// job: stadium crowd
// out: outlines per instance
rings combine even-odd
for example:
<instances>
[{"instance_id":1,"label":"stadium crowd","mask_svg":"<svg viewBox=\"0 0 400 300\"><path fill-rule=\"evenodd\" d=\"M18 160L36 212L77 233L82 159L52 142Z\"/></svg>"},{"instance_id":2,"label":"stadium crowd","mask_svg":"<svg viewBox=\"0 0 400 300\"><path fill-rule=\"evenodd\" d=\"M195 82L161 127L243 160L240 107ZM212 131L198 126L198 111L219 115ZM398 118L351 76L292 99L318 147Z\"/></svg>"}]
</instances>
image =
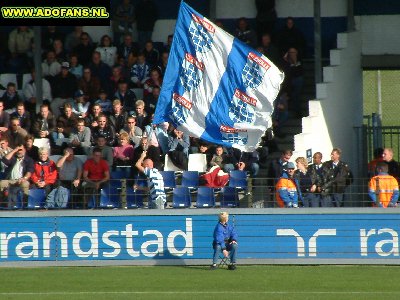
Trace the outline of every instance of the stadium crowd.
<instances>
[{"instance_id":1,"label":"stadium crowd","mask_svg":"<svg viewBox=\"0 0 400 300\"><path fill-rule=\"evenodd\" d=\"M168 123L151 124L164 78L173 35L165 36L166 44L154 43L150 38L157 16L157 10L152 1L142 1L136 8L126 0L117 8L113 24L115 46L110 35L105 35L97 42L80 26L76 26L73 31L65 32L54 26L42 27L42 99L37 99L35 81L36 71L33 67L34 34L32 29L26 26L19 26L8 34L8 49L2 49L0 63L1 74L16 74L16 78L29 78L18 92L16 82L8 82L0 99L0 191L0 203L3 208L14 208L16 191L22 190L25 205L30 189L44 189L47 195L60 186L71 191L71 208L87 207L89 198L108 185L113 171L128 169L127 177L131 186L142 186L145 170L141 165L146 164L155 170L163 170L166 155L177 169L188 170L189 154L200 153L206 156L207 170L218 168L229 174L232 170L246 171L251 179L257 177L260 167L267 159L265 152L260 159L259 151L243 152L233 148L229 149L188 136ZM268 57L285 72L285 80L275 103L275 110L273 116L275 133L279 133L280 126L288 119L288 108L298 113L303 82L302 56L305 52L305 42L300 30L295 27L293 19L287 18L285 27L273 38L274 12L274 0L271 5L267 7L257 6L260 16L257 20L257 31L250 28L245 18L239 18L234 35ZM268 176L272 181L267 185L276 189L277 204L281 207L316 206L342 206L344 189L349 184L350 172L347 165L340 161L340 149L333 149L331 160L322 164L321 153L314 153L314 164L308 167L305 158L296 158L297 169L295 173L293 163L289 163L291 151L284 152L280 159L271 162ZM137 22L138 41L132 40L132 22ZM268 12L267 19L263 18L262 11Z\"/></svg>"}]
</instances>

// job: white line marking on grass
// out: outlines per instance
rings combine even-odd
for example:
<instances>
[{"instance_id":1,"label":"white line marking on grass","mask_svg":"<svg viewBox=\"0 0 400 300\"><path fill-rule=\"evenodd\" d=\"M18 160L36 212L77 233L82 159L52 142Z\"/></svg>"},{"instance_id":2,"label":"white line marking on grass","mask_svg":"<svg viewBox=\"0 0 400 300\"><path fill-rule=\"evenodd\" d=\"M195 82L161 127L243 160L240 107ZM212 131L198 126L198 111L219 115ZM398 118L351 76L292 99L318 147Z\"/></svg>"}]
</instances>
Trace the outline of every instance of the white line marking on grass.
<instances>
[{"instance_id":1,"label":"white line marking on grass","mask_svg":"<svg viewBox=\"0 0 400 300\"><path fill-rule=\"evenodd\" d=\"M400 294L400 291L350 291L346 292L342 291L281 291L218 291L114 291L106 291L102 292L96 291L83 291L79 292L0 292L0 296L37 295L80 295L113 294L339 294L337 295L356 294Z\"/></svg>"}]
</instances>

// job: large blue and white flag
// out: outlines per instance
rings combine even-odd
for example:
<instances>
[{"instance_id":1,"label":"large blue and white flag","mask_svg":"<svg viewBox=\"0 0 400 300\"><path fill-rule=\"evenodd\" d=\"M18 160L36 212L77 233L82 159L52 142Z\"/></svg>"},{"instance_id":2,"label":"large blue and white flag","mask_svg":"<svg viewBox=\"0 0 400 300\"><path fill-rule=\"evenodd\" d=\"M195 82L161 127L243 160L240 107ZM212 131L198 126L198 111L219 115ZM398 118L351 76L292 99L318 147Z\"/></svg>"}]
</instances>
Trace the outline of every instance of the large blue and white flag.
<instances>
[{"instance_id":1,"label":"large blue and white flag","mask_svg":"<svg viewBox=\"0 0 400 300\"><path fill-rule=\"evenodd\" d=\"M273 109L273 103L279 91L284 75L269 59L224 31L198 13L182 1L180 9L166 72L153 123L169 122L185 133L216 144L238 148L244 151L251 151L256 148L262 136L271 125L271 116Z\"/></svg>"}]
</instances>

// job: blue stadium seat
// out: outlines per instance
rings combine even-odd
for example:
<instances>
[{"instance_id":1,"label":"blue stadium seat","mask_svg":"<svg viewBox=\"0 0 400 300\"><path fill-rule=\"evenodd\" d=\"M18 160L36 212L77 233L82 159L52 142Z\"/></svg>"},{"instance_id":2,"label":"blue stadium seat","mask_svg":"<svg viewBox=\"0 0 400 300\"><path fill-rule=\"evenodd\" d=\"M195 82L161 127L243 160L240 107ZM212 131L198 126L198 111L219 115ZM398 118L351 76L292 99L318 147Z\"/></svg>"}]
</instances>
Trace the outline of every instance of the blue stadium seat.
<instances>
[{"instance_id":1,"label":"blue stadium seat","mask_svg":"<svg viewBox=\"0 0 400 300\"><path fill-rule=\"evenodd\" d=\"M99 207L102 208L119 208L120 204L120 194L117 188L112 186L108 188L101 189L100 196L100 200Z\"/></svg>"},{"instance_id":2,"label":"blue stadium seat","mask_svg":"<svg viewBox=\"0 0 400 300\"><path fill-rule=\"evenodd\" d=\"M173 196L172 207L175 208L189 208L191 205L191 197L190 192L188 187L175 187L173 190Z\"/></svg>"},{"instance_id":3,"label":"blue stadium seat","mask_svg":"<svg viewBox=\"0 0 400 300\"><path fill-rule=\"evenodd\" d=\"M126 192L127 195L126 196L127 207L128 209L137 208L142 208L143 206L143 199L145 195L145 192L141 190L134 190L133 188L129 187L127 187Z\"/></svg>"},{"instance_id":4,"label":"blue stadium seat","mask_svg":"<svg viewBox=\"0 0 400 300\"><path fill-rule=\"evenodd\" d=\"M197 189L197 188L199 185L199 172L197 171L184 171L182 175L182 186L187 187L191 189Z\"/></svg>"},{"instance_id":5,"label":"blue stadium seat","mask_svg":"<svg viewBox=\"0 0 400 300\"><path fill-rule=\"evenodd\" d=\"M44 208L45 201L46 197L46 194L44 189L30 189L29 192L28 197L28 201L27 208L30 209L40 209Z\"/></svg>"},{"instance_id":6,"label":"blue stadium seat","mask_svg":"<svg viewBox=\"0 0 400 300\"><path fill-rule=\"evenodd\" d=\"M229 174L229 185L230 187L234 187L240 189L247 189L247 175L246 171L236 170L231 170Z\"/></svg>"},{"instance_id":7,"label":"blue stadium seat","mask_svg":"<svg viewBox=\"0 0 400 300\"><path fill-rule=\"evenodd\" d=\"M214 189L209 187L199 187L197 191L196 206L198 208L210 208L215 207L215 198Z\"/></svg>"},{"instance_id":8,"label":"blue stadium seat","mask_svg":"<svg viewBox=\"0 0 400 300\"><path fill-rule=\"evenodd\" d=\"M162 175L164 182L164 186L165 190L171 190L176 187L176 183L175 172L173 171L160 171L161 176Z\"/></svg>"},{"instance_id":9,"label":"blue stadium seat","mask_svg":"<svg viewBox=\"0 0 400 300\"><path fill-rule=\"evenodd\" d=\"M239 206L239 201L238 192L236 188L234 187L226 186L228 187L224 187L221 191L221 197L220 206L223 207L235 207Z\"/></svg>"},{"instance_id":10,"label":"blue stadium seat","mask_svg":"<svg viewBox=\"0 0 400 300\"><path fill-rule=\"evenodd\" d=\"M118 188L122 188L120 187L122 186L121 179L125 179L129 176L125 175L127 174L125 170L119 170L115 171L111 171L110 174L110 186Z\"/></svg>"}]
</instances>

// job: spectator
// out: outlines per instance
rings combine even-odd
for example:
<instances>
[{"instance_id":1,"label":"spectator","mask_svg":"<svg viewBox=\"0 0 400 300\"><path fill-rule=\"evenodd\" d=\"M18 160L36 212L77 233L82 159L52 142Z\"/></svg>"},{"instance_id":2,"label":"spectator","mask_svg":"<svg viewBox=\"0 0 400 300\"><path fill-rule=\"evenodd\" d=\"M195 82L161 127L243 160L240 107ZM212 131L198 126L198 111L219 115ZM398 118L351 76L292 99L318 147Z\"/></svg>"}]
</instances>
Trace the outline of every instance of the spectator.
<instances>
[{"instance_id":1,"label":"spectator","mask_svg":"<svg viewBox=\"0 0 400 300\"><path fill-rule=\"evenodd\" d=\"M70 137L69 146L73 148L75 153L78 154L82 154L87 155L90 153L91 139L91 129L85 126L85 121L82 119L78 119L76 125L76 126L72 132L71 131Z\"/></svg>"},{"instance_id":2,"label":"spectator","mask_svg":"<svg viewBox=\"0 0 400 300\"><path fill-rule=\"evenodd\" d=\"M67 56L65 51L64 50L63 43L61 39L55 39L52 46L52 50L54 51L56 58L56 59L58 62L62 62L67 60Z\"/></svg>"},{"instance_id":3,"label":"spectator","mask_svg":"<svg viewBox=\"0 0 400 300\"><path fill-rule=\"evenodd\" d=\"M286 168L276 185L276 198L278 206L282 208L284 207L293 208L291 207L298 208L299 190L300 190L298 181L294 178L295 166L293 162L288 162Z\"/></svg>"},{"instance_id":4,"label":"spectator","mask_svg":"<svg viewBox=\"0 0 400 300\"><path fill-rule=\"evenodd\" d=\"M23 207L27 202L29 191L29 181L34 171L34 161L26 153L26 148L22 145L20 145L11 151L1 159L2 163L7 166L5 179L0 181L0 189L2 192L0 195L3 196L3 192L11 187L20 187L22 190L24 195L23 200ZM11 199L9 198L8 208L12 208L15 204L10 202ZM4 201L0 200L0 203Z\"/></svg>"},{"instance_id":5,"label":"spectator","mask_svg":"<svg viewBox=\"0 0 400 300\"><path fill-rule=\"evenodd\" d=\"M27 53L31 48L31 41L33 40L34 34L33 30L26 26L19 26L10 32L8 43L8 48L11 55L9 62L10 69L10 73L16 73L21 74L26 72L25 70L28 63Z\"/></svg>"},{"instance_id":6,"label":"spectator","mask_svg":"<svg viewBox=\"0 0 400 300\"><path fill-rule=\"evenodd\" d=\"M215 149L215 153L212 158L210 162L210 166L212 167L217 166L221 168L223 170L225 165L224 162L225 160L226 162L226 156L224 153L223 147L221 145L217 145Z\"/></svg>"},{"instance_id":7,"label":"spectator","mask_svg":"<svg viewBox=\"0 0 400 300\"><path fill-rule=\"evenodd\" d=\"M340 160L341 154L341 150L338 148L334 148L331 153L331 160L323 163L322 169L323 179L323 184L321 188L322 196L321 207L340 207L344 206L344 195L346 187L350 184L350 180L352 179L352 175L348 165L344 162Z\"/></svg>"},{"instance_id":8,"label":"spectator","mask_svg":"<svg viewBox=\"0 0 400 300\"><path fill-rule=\"evenodd\" d=\"M279 37L278 42L279 48L281 53L285 53L291 48L296 48L299 52L299 57L303 57L305 54L305 48L306 44L304 36L300 30L298 30L294 23L294 19L291 17L287 17L285 27L279 32L277 36Z\"/></svg>"},{"instance_id":9,"label":"spectator","mask_svg":"<svg viewBox=\"0 0 400 300\"><path fill-rule=\"evenodd\" d=\"M136 7L136 18L138 34L138 40L141 47L143 47L146 41L150 40L151 38L155 22L158 18L158 8L153 0L140 0Z\"/></svg>"},{"instance_id":10,"label":"spectator","mask_svg":"<svg viewBox=\"0 0 400 300\"><path fill-rule=\"evenodd\" d=\"M229 270L236 270L236 254L238 246L237 242L238 236L233 225L228 222L229 218L229 214L226 212L221 212L219 215L219 221L214 230L213 237L213 247L214 251L213 258L213 262L210 268L213 270L217 268L217 263L219 258L219 254L222 252L224 257L226 258L229 256L231 264L228 267Z\"/></svg>"},{"instance_id":11,"label":"spectator","mask_svg":"<svg viewBox=\"0 0 400 300\"><path fill-rule=\"evenodd\" d=\"M73 50L75 48L80 44L81 40L81 35L83 32L83 27L81 26L75 26L74 29L74 31L70 33L66 36L65 43L65 48L68 53L71 53ZM89 42L92 43L90 36L89 37Z\"/></svg>"},{"instance_id":12,"label":"spectator","mask_svg":"<svg viewBox=\"0 0 400 300\"><path fill-rule=\"evenodd\" d=\"M398 179L400 175L400 170L398 162L393 159L393 149L389 148L384 148L383 155L383 161L387 163L388 165L388 174L394 177L398 180Z\"/></svg>"},{"instance_id":13,"label":"spectator","mask_svg":"<svg viewBox=\"0 0 400 300\"><path fill-rule=\"evenodd\" d=\"M378 163L384 161L383 159L383 155L384 149L380 147L377 148L373 150L375 151L373 152L374 156L373 160L371 160L368 164L368 177L370 178L376 175L376 167Z\"/></svg>"},{"instance_id":14,"label":"spectator","mask_svg":"<svg viewBox=\"0 0 400 300\"><path fill-rule=\"evenodd\" d=\"M287 149L287 150L282 151L281 154L280 158L279 158L272 160L268 168L268 175L269 181L268 186L271 187L275 186L276 182L282 175L287 169L287 165L289 161L293 154L292 150Z\"/></svg>"},{"instance_id":15,"label":"spectator","mask_svg":"<svg viewBox=\"0 0 400 300\"><path fill-rule=\"evenodd\" d=\"M285 124L289 117L288 104L289 96L287 91L285 90L281 90L281 91L277 98L275 99L274 104L274 111L272 117L274 134L278 136L283 136L285 135L281 133L282 126Z\"/></svg>"},{"instance_id":16,"label":"spectator","mask_svg":"<svg viewBox=\"0 0 400 300\"><path fill-rule=\"evenodd\" d=\"M301 62L298 57L298 52L296 48L289 48L288 52L284 56L285 63L284 64L285 79L290 89L290 95L289 99L290 99L292 105L291 110L295 111L300 116L302 116L301 111L301 106L302 102L301 97L304 81L304 73L303 66Z\"/></svg>"},{"instance_id":17,"label":"spectator","mask_svg":"<svg viewBox=\"0 0 400 300\"><path fill-rule=\"evenodd\" d=\"M164 209L166 201L166 195L164 189L164 182L163 178L158 169L154 167L154 163L150 158L146 158L147 156L147 152L143 151L135 165L138 170L146 176L148 182L146 190L148 190L150 194L149 208ZM135 184L133 188L136 189L145 189L139 185Z\"/></svg>"},{"instance_id":18,"label":"spectator","mask_svg":"<svg viewBox=\"0 0 400 300\"><path fill-rule=\"evenodd\" d=\"M133 41L132 34L128 33L124 35L123 42L117 49L118 59L123 58L125 64L129 67L131 67L136 61L138 53L140 48L138 43L134 42Z\"/></svg>"},{"instance_id":19,"label":"spectator","mask_svg":"<svg viewBox=\"0 0 400 300\"><path fill-rule=\"evenodd\" d=\"M135 105L136 97L135 93L132 90L128 89L128 84L125 80L120 80L118 83L118 89L114 95L114 97L119 99L125 110L127 113L131 114L134 109Z\"/></svg>"},{"instance_id":20,"label":"spectator","mask_svg":"<svg viewBox=\"0 0 400 300\"><path fill-rule=\"evenodd\" d=\"M10 119L12 119L17 118L20 122L20 126L28 132L30 132L31 128L31 117L30 113L25 110L25 107L23 102L18 102L16 105L16 111L14 112L10 115Z\"/></svg>"},{"instance_id":21,"label":"spectator","mask_svg":"<svg viewBox=\"0 0 400 300\"><path fill-rule=\"evenodd\" d=\"M102 35L100 42L100 45L94 51L100 53L101 61L109 66L110 68L114 66L117 60L117 49L116 47L112 45L112 41L110 36L106 35Z\"/></svg>"},{"instance_id":22,"label":"spectator","mask_svg":"<svg viewBox=\"0 0 400 300\"><path fill-rule=\"evenodd\" d=\"M199 142L198 149L198 153L207 155L206 156L207 166L207 169L210 165L213 155L213 147L211 147L211 145L204 141L200 140Z\"/></svg>"},{"instance_id":23,"label":"spectator","mask_svg":"<svg viewBox=\"0 0 400 300\"><path fill-rule=\"evenodd\" d=\"M109 146L106 144L106 140L104 136L99 136L96 138L96 142L95 147L98 147L96 148L100 149L102 155L101 158L107 161L109 167L111 167L113 164L113 148Z\"/></svg>"},{"instance_id":24,"label":"spectator","mask_svg":"<svg viewBox=\"0 0 400 300\"><path fill-rule=\"evenodd\" d=\"M133 116L129 116L127 119L126 123L124 128L120 130L120 135L123 133L127 133L129 138L130 144L134 146L135 148L139 146L141 138L143 133L141 129L137 126L136 125L136 118Z\"/></svg>"},{"instance_id":25,"label":"spectator","mask_svg":"<svg viewBox=\"0 0 400 300\"><path fill-rule=\"evenodd\" d=\"M4 137L0 137L0 159L2 159L4 157L13 150L9 145L9 140L6 138L8 137L2 136ZM0 167L1 167L0 172L4 172L6 168L6 165L2 163L1 162Z\"/></svg>"},{"instance_id":26,"label":"spectator","mask_svg":"<svg viewBox=\"0 0 400 300\"><path fill-rule=\"evenodd\" d=\"M101 107L101 111L108 115L111 114L111 113L113 109L113 105L111 101L111 100L108 99L106 91L103 89L102 88L99 92L99 96L97 100L96 99L95 104L97 104Z\"/></svg>"},{"instance_id":27,"label":"spectator","mask_svg":"<svg viewBox=\"0 0 400 300\"><path fill-rule=\"evenodd\" d=\"M2 102L4 106L4 109L11 113L14 111L18 102L22 101L21 97L18 94L15 83L9 82L7 85L6 91L0 99L0 102Z\"/></svg>"},{"instance_id":28,"label":"spectator","mask_svg":"<svg viewBox=\"0 0 400 300\"><path fill-rule=\"evenodd\" d=\"M10 129L6 132L5 136L8 140L11 148L15 148L18 146L23 145L25 141L25 137L26 137L28 133L25 129L21 128L19 119L15 117L11 119L10 124Z\"/></svg>"},{"instance_id":29,"label":"spectator","mask_svg":"<svg viewBox=\"0 0 400 300\"><path fill-rule=\"evenodd\" d=\"M45 189L46 195L50 193L50 191L54 188L57 181L58 176L58 172L56 167L55 162L49 159L49 149L44 147L39 148L39 160L35 163L33 172L31 178L32 183L38 188Z\"/></svg>"},{"instance_id":30,"label":"spectator","mask_svg":"<svg viewBox=\"0 0 400 300\"><path fill-rule=\"evenodd\" d=\"M52 48L56 40L63 41L64 39L64 34L60 32L56 26L46 26L48 27L42 29L42 48L46 49L47 50Z\"/></svg>"},{"instance_id":31,"label":"spectator","mask_svg":"<svg viewBox=\"0 0 400 300\"><path fill-rule=\"evenodd\" d=\"M237 30L236 28L235 36L240 40L251 47L255 48L257 45L257 36L256 34L249 26L246 18L243 17L238 20Z\"/></svg>"},{"instance_id":32,"label":"spectator","mask_svg":"<svg viewBox=\"0 0 400 300\"><path fill-rule=\"evenodd\" d=\"M107 90L109 95L113 95L117 92L118 88L119 82L124 81L125 81L125 77L123 76L121 72L122 68L119 64L118 66L114 66L112 69L112 75L109 79L107 85Z\"/></svg>"},{"instance_id":33,"label":"spectator","mask_svg":"<svg viewBox=\"0 0 400 300\"><path fill-rule=\"evenodd\" d=\"M312 202L313 199L311 195L316 191L317 186L313 182L312 178L311 173L308 169L308 163L305 157L299 157L295 159L297 169L294 174L294 178L295 178L299 185L299 192L298 190L299 197L304 207L313 207Z\"/></svg>"},{"instance_id":34,"label":"spectator","mask_svg":"<svg viewBox=\"0 0 400 300\"><path fill-rule=\"evenodd\" d=\"M158 67L161 71L162 76L164 77L165 75L166 69L168 64L169 56L169 52L165 52L165 51L161 53L161 57L159 63L158 62Z\"/></svg>"},{"instance_id":35,"label":"spectator","mask_svg":"<svg viewBox=\"0 0 400 300\"><path fill-rule=\"evenodd\" d=\"M164 43L163 52L165 52L169 53L171 50L173 39L173 34L171 34L167 36L167 40L165 44Z\"/></svg>"},{"instance_id":36,"label":"spectator","mask_svg":"<svg viewBox=\"0 0 400 300\"><path fill-rule=\"evenodd\" d=\"M154 48L154 45L152 41L151 40L147 40L149 41L146 41L145 46L143 52L145 56L146 63L151 67L156 67L159 60L160 55L158 50Z\"/></svg>"},{"instance_id":37,"label":"spectator","mask_svg":"<svg viewBox=\"0 0 400 300\"><path fill-rule=\"evenodd\" d=\"M323 178L322 169L323 171L322 165L323 167L322 160L322 153L320 152L315 152L313 156L313 164L309 165L308 168L308 173L310 173L312 181L312 184L316 186L316 189L309 194L309 196L311 200L310 205L312 207L319 207L321 202L321 187L323 183Z\"/></svg>"},{"instance_id":38,"label":"spectator","mask_svg":"<svg viewBox=\"0 0 400 300\"><path fill-rule=\"evenodd\" d=\"M51 112L50 113L49 108L47 104L42 104L40 107L40 111L37 115L32 127L32 134L37 138L49 138L51 137L51 133L55 130L56 122L55 118Z\"/></svg>"},{"instance_id":39,"label":"spectator","mask_svg":"<svg viewBox=\"0 0 400 300\"><path fill-rule=\"evenodd\" d=\"M169 150L168 155L174 165L183 170L188 170L188 159L190 144L189 136L186 135L181 131L175 128L169 139Z\"/></svg>"},{"instance_id":40,"label":"spectator","mask_svg":"<svg viewBox=\"0 0 400 300\"><path fill-rule=\"evenodd\" d=\"M133 163L135 166L137 162L143 152L146 152L146 158L147 158L151 159L155 168L160 169L161 169L162 165L161 160L160 162L161 153L159 148L148 144L148 138L145 136L143 136L140 141L139 147L135 148L134 155L134 159ZM138 169L134 168L133 172L133 176L137 174L137 170Z\"/></svg>"},{"instance_id":41,"label":"spectator","mask_svg":"<svg viewBox=\"0 0 400 300\"><path fill-rule=\"evenodd\" d=\"M103 114L98 116L98 126L93 128L92 131L92 144L94 144L94 141L100 136L104 137L106 140L106 144L112 148L115 144L116 138L115 129L109 123L107 117Z\"/></svg>"},{"instance_id":42,"label":"spectator","mask_svg":"<svg viewBox=\"0 0 400 300\"><path fill-rule=\"evenodd\" d=\"M275 65L280 66L281 66L282 62L282 60L278 49L272 42L270 33L264 33L261 37L261 41L260 46L262 50L261 52L271 60Z\"/></svg>"},{"instance_id":43,"label":"spectator","mask_svg":"<svg viewBox=\"0 0 400 300\"><path fill-rule=\"evenodd\" d=\"M79 62L84 66L88 65L91 59L93 51L94 51L94 47L91 41L91 39L88 33L86 32L82 32L80 38L80 42L73 50L74 53L77 53Z\"/></svg>"},{"instance_id":44,"label":"spectator","mask_svg":"<svg viewBox=\"0 0 400 300\"><path fill-rule=\"evenodd\" d=\"M146 111L148 115L152 115L156 112L155 111L158 101L160 94L160 87L158 86L154 86L152 90L152 93L147 95L144 100L145 101Z\"/></svg>"},{"instance_id":45,"label":"spectator","mask_svg":"<svg viewBox=\"0 0 400 300\"><path fill-rule=\"evenodd\" d=\"M93 102L98 96L101 89L101 85L100 81L97 77L92 75L92 71L89 67L85 67L83 70L83 74L82 78L78 81L78 88L82 91L85 96L85 102L88 103L93 103Z\"/></svg>"},{"instance_id":46,"label":"spectator","mask_svg":"<svg viewBox=\"0 0 400 300\"><path fill-rule=\"evenodd\" d=\"M129 137L127 133L121 133L119 136L119 145L113 148L113 155L114 161L113 166L132 166L134 153L134 149L132 145L129 144Z\"/></svg>"},{"instance_id":47,"label":"spectator","mask_svg":"<svg viewBox=\"0 0 400 300\"><path fill-rule=\"evenodd\" d=\"M75 100L72 105L72 111L76 116L80 118L84 118L87 116L90 104L90 102L86 102L85 97L85 96L82 90L77 90L74 96Z\"/></svg>"},{"instance_id":48,"label":"spectator","mask_svg":"<svg viewBox=\"0 0 400 300\"><path fill-rule=\"evenodd\" d=\"M133 29L132 25L135 21L135 10L134 5L130 3L132 2L129 0L123 0L117 7L115 12L114 19L116 22L116 29L117 27L120 32L128 33L132 33Z\"/></svg>"},{"instance_id":49,"label":"spectator","mask_svg":"<svg viewBox=\"0 0 400 300\"><path fill-rule=\"evenodd\" d=\"M71 104L66 103L63 110L63 114L58 117L56 124L56 129L52 133L52 141L54 142L54 146L52 148L58 147L60 150L64 143L68 143L70 136L76 125L78 118L76 114L73 111Z\"/></svg>"},{"instance_id":50,"label":"spectator","mask_svg":"<svg viewBox=\"0 0 400 300\"><path fill-rule=\"evenodd\" d=\"M73 74L79 81L82 77L83 73L83 66L79 63L78 59L78 55L74 53L71 53L69 57L70 70L69 70L71 74Z\"/></svg>"},{"instance_id":51,"label":"spectator","mask_svg":"<svg viewBox=\"0 0 400 300\"><path fill-rule=\"evenodd\" d=\"M60 115L60 108L67 102L72 102L75 93L77 89L77 80L75 76L69 72L70 66L68 62L63 62L61 72L54 79L53 83L51 87L53 92L53 99L51 103L51 109L56 118Z\"/></svg>"},{"instance_id":52,"label":"spectator","mask_svg":"<svg viewBox=\"0 0 400 300\"><path fill-rule=\"evenodd\" d=\"M56 55L54 51L55 50L48 50L46 55L46 59L42 62L42 76L44 77L51 82L57 74L58 75L61 71L61 63L56 59Z\"/></svg>"},{"instance_id":53,"label":"spectator","mask_svg":"<svg viewBox=\"0 0 400 300\"><path fill-rule=\"evenodd\" d=\"M392 176L388 174L389 165L384 162L378 162L376 167L377 171L377 175L371 178L369 182L369 196L375 206L387 208L388 207L396 207L399 196L399 188L397 180Z\"/></svg>"},{"instance_id":54,"label":"spectator","mask_svg":"<svg viewBox=\"0 0 400 300\"><path fill-rule=\"evenodd\" d=\"M97 146L93 150L92 158L88 159L83 166L83 175L84 183L83 181L84 197L84 207L86 207L89 201L89 197L99 193L100 189L107 186L110 178L109 166L107 162L102 157L101 150Z\"/></svg>"},{"instance_id":55,"label":"spectator","mask_svg":"<svg viewBox=\"0 0 400 300\"><path fill-rule=\"evenodd\" d=\"M4 103L2 99L0 99L0 134L2 135L6 134L4 133L8 130L10 123L10 115L5 111L4 110Z\"/></svg>"},{"instance_id":56,"label":"spectator","mask_svg":"<svg viewBox=\"0 0 400 300\"><path fill-rule=\"evenodd\" d=\"M35 162L39 160L39 149L38 147L34 145L34 137L30 134L29 134L25 137L25 141L24 145L26 150L26 154L34 160Z\"/></svg>"},{"instance_id":57,"label":"spectator","mask_svg":"<svg viewBox=\"0 0 400 300\"><path fill-rule=\"evenodd\" d=\"M277 17L277 14L275 8L275 0L256 0L255 4L256 4L257 15L256 16L257 33L259 38L265 33L272 34Z\"/></svg>"},{"instance_id":58,"label":"spectator","mask_svg":"<svg viewBox=\"0 0 400 300\"><path fill-rule=\"evenodd\" d=\"M71 197L72 207L76 208L81 205L80 189L79 188L81 183L82 177L82 161L74 156L74 152L72 148L69 147L64 150L63 156L60 157L56 164L59 173L60 185L71 190Z\"/></svg>"},{"instance_id":59,"label":"spectator","mask_svg":"<svg viewBox=\"0 0 400 300\"><path fill-rule=\"evenodd\" d=\"M150 94L151 94L154 87L156 86L161 87L163 81L160 69L156 68L153 68L150 72L150 78L145 81L144 86L144 95L145 97Z\"/></svg>"},{"instance_id":60,"label":"spectator","mask_svg":"<svg viewBox=\"0 0 400 300\"><path fill-rule=\"evenodd\" d=\"M103 114L101 107L99 104L94 104L91 111L87 117L85 119L86 126L91 127L89 128L93 129L98 126L98 117Z\"/></svg>"},{"instance_id":61,"label":"spectator","mask_svg":"<svg viewBox=\"0 0 400 300\"><path fill-rule=\"evenodd\" d=\"M111 67L107 64L102 61L100 52L96 51L95 50L91 56L91 61L89 65L89 67L91 71L93 76L98 78L102 87L103 87L107 86L109 78L110 78L111 74ZM94 96L96 96L97 98L98 93L98 89L97 92ZM94 98L90 99L93 100Z\"/></svg>"},{"instance_id":62,"label":"spectator","mask_svg":"<svg viewBox=\"0 0 400 300\"><path fill-rule=\"evenodd\" d=\"M117 135L118 135L121 130L124 126L127 118L128 116L127 112L123 110L123 108L119 99L115 99L113 102L113 110L109 117L109 121L111 126L113 126Z\"/></svg>"},{"instance_id":63,"label":"spectator","mask_svg":"<svg viewBox=\"0 0 400 300\"><path fill-rule=\"evenodd\" d=\"M25 102L26 108L29 112L31 115L36 113L36 105L37 101L36 94L36 92L37 94L35 81L36 75L35 69L31 69L31 76L32 78L29 82L24 85L23 90L23 94L25 98ZM50 103L52 100L52 93L50 84L46 79L42 78L42 95L43 103Z\"/></svg>"},{"instance_id":64,"label":"spectator","mask_svg":"<svg viewBox=\"0 0 400 300\"><path fill-rule=\"evenodd\" d=\"M145 58L145 54L141 51L138 56L137 61L132 67L130 77L131 75L131 82L133 87L139 88L143 88L144 83L149 79L150 67L146 62Z\"/></svg>"},{"instance_id":65,"label":"spectator","mask_svg":"<svg viewBox=\"0 0 400 300\"><path fill-rule=\"evenodd\" d=\"M251 177L256 177L259 171L258 156L258 151L248 152L243 152L238 149L234 148L229 148L227 153L226 158L224 169L225 172L228 173L233 170L238 169L236 170L248 171Z\"/></svg>"}]
</instances>

